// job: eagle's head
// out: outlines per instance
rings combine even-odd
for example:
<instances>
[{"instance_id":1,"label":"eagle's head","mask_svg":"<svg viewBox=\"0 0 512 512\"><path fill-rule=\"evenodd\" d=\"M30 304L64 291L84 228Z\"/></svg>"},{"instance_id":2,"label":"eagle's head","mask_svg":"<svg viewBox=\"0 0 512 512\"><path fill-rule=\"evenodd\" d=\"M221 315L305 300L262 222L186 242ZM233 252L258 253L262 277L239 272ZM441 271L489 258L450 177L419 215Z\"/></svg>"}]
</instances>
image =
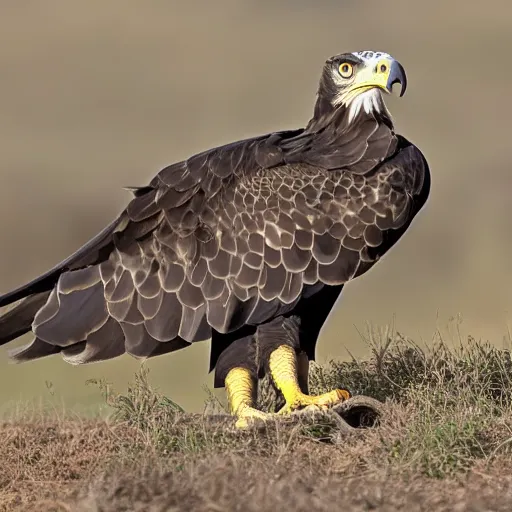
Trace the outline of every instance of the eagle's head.
<instances>
[{"instance_id":1,"label":"eagle's head","mask_svg":"<svg viewBox=\"0 0 512 512\"><path fill-rule=\"evenodd\" d=\"M381 92L391 93L394 83L400 83L400 97L405 93L407 85L405 70L400 63L387 53L371 51L360 51L340 54L330 58L325 63L319 86L317 104L315 108L315 118L341 109L346 113L348 124L361 113L374 114L389 117Z\"/></svg>"}]
</instances>

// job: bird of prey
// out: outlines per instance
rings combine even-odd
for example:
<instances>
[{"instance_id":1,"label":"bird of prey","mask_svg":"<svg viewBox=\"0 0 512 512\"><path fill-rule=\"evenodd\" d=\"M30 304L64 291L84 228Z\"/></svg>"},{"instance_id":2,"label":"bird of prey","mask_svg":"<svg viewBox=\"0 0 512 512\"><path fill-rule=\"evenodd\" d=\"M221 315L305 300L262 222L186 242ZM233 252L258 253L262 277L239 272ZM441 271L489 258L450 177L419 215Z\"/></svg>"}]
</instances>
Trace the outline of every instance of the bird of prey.
<instances>
[{"instance_id":1,"label":"bird of prey","mask_svg":"<svg viewBox=\"0 0 512 512\"><path fill-rule=\"evenodd\" d=\"M312 115L305 127L260 135L204 151L160 170L147 186L131 188L132 198L114 221L72 255L41 276L0 298L0 307L19 302L0 318L0 345L32 331L33 340L10 354L13 361L24 362L60 353L64 360L75 365L107 360L127 353L137 358L149 358L182 349L200 341L211 340L210 370L215 372L215 387L224 387L238 427L246 427L252 420L269 418L256 405L257 382L267 374L284 400L282 415L309 406L328 407L351 396L347 390L337 389L316 397L308 393L308 362L314 359L318 335L345 284L368 271L402 237L430 194L430 170L421 150L397 132L383 98L398 83L402 97L407 86L404 67L388 53L365 51L339 54L328 59L323 66Z\"/></svg>"}]
</instances>

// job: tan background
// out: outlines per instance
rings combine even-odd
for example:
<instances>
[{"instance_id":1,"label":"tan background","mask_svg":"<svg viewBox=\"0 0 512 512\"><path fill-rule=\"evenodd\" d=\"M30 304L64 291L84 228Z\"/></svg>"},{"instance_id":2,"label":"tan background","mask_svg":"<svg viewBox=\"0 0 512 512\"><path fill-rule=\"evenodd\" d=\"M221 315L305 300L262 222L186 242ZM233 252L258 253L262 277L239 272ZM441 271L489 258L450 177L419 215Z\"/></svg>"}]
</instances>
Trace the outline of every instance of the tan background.
<instances>
[{"instance_id":1,"label":"tan background","mask_svg":"<svg viewBox=\"0 0 512 512\"><path fill-rule=\"evenodd\" d=\"M510 132L512 77L512 8L508 1L456 2L277 0L156 1L3 0L0 5L0 292L6 292L48 269L88 240L118 213L129 198L122 185L144 185L161 167L213 146L262 133L305 125L311 114L320 71L325 59L338 52L368 49L387 51L401 61L408 73L409 89L404 98L388 98L398 131L419 145L429 161L433 177L432 194L426 208L397 247L370 272L349 286L321 335L318 357L347 357L347 348L358 356L368 351L358 333L368 321L380 327L394 320L398 329L418 340L430 340L437 328L453 339L458 322L450 319L461 315L461 331L502 344L512 318L511 217L512 163ZM4 408L21 398L49 398L44 381L52 381L56 399L79 411L98 403L98 391L83 384L89 377L105 377L122 390L139 364L127 356L111 362L75 368L56 358L20 366L9 365L2 349L0 380L0 402ZM202 385L212 381L207 372L209 342L150 362L151 380L184 406L198 411L205 397Z\"/></svg>"}]
</instances>

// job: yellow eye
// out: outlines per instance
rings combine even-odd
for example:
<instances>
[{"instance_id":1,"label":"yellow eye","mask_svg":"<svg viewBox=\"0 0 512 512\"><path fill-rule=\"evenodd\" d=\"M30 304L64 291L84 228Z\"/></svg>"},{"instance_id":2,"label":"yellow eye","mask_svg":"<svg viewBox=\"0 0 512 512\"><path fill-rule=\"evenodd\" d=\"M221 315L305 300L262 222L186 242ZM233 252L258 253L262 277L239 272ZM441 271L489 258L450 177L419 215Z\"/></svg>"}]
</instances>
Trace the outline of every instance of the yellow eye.
<instances>
[{"instance_id":1,"label":"yellow eye","mask_svg":"<svg viewBox=\"0 0 512 512\"><path fill-rule=\"evenodd\" d=\"M340 74L343 78L349 78L352 76L353 72L353 67L350 63L344 62L339 66L339 70Z\"/></svg>"}]
</instances>

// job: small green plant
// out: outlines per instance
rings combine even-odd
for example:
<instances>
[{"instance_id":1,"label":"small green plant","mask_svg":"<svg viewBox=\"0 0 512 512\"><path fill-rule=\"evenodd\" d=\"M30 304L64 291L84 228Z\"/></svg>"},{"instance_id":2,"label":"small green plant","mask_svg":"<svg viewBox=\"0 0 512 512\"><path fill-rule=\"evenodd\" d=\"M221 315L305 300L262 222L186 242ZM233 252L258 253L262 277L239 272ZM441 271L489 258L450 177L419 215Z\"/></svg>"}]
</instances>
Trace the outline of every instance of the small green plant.
<instances>
[{"instance_id":1,"label":"small green plant","mask_svg":"<svg viewBox=\"0 0 512 512\"><path fill-rule=\"evenodd\" d=\"M460 404L456 405L449 400L443 402L429 386L410 389L410 399L403 411L405 417L401 427L394 432L388 432L381 442L387 447L390 463L398 467L420 472L429 477L442 478L469 470L476 460L488 458L492 451L492 445L485 434L492 428L496 420L485 406L479 409L468 407L462 390Z\"/></svg>"},{"instance_id":2,"label":"small green plant","mask_svg":"<svg viewBox=\"0 0 512 512\"><path fill-rule=\"evenodd\" d=\"M171 426L176 420L178 416L184 413L184 409L175 402L151 387L148 378L149 370L143 365L139 372L135 374L134 383L128 386L126 394L115 393L109 383L103 380L90 380L86 383L97 385L102 393L106 404L113 410L112 419L117 422L123 422L139 431L139 439L135 440L134 446L141 442L146 445L150 444L164 450L171 450L175 448L175 440L169 437Z\"/></svg>"}]
</instances>

